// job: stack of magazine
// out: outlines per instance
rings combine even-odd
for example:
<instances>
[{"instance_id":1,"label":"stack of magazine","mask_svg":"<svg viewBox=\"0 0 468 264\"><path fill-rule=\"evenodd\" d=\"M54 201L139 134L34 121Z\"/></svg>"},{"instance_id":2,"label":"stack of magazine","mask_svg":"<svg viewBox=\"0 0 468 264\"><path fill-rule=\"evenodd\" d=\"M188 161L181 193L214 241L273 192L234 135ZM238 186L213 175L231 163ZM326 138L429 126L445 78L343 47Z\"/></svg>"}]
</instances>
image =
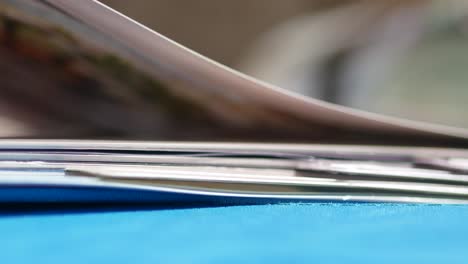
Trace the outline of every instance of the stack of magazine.
<instances>
[{"instance_id":1,"label":"stack of magazine","mask_svg":"<svg viewBox=\"0 0 468 264\"><path fill-rule=\"evenodd\" d=\"M49 203L100 203L104 202L147 203L170 205L211 205L325 201L358 202L468 203L468 141L468 132L464 129L412 121L364 112L297 95L251 78L212 61L187 49L96 1L41 0L0 0L0 70L4 73L0 90L0 163L0 203L42 202Z\"/></svg>"}]
</instances>

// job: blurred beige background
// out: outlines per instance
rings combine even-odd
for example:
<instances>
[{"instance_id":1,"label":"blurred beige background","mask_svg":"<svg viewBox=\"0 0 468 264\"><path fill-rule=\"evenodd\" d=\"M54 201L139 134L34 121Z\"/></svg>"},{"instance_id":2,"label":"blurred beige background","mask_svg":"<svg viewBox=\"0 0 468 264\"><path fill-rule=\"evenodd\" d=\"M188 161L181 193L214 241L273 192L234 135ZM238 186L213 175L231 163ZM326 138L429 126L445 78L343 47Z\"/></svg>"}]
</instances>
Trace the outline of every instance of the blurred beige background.
<instances>
[{"instance_id":1,"label":"blurred beige background","mask_svg":"<svg viewBox=\"0 0 468 264\"><path fill-rule=\"evenodd\" d=\"M170 38L204 55L229 66L237 66L246 50L250 48L260 35L275 26L293 17L343 4L350 1L341 1L333 0L321 1L299 0L200 0L196 1L180 0L103 0L102 2L118 10Z\"/></svg>"}]
</instances>

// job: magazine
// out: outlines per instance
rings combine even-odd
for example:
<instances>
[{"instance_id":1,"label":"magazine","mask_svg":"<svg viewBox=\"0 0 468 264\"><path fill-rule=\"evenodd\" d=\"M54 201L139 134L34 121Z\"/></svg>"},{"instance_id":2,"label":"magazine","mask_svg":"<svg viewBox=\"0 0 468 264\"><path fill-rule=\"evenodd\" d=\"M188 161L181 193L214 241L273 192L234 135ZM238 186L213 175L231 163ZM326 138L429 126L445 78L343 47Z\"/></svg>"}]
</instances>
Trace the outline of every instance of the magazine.
<instances>
[{"instance_id":1,"label":"magazine","mask_svg":"<svg viewBox=\"0 0 468 264\"><path fill-rule=\"evenodd\" d=\"M160 204L243 204L300 201L341 201L463 203L468 202L468 152L462 149L468 144L468 131L464 129L385 116L349 108L302 96L255 79L213 61L186 48L96 1L41 0L5 0L0 2L0 70L3 74L0 90L0 142L0 202L148 202Z\"/></svg>"}]
</instances>

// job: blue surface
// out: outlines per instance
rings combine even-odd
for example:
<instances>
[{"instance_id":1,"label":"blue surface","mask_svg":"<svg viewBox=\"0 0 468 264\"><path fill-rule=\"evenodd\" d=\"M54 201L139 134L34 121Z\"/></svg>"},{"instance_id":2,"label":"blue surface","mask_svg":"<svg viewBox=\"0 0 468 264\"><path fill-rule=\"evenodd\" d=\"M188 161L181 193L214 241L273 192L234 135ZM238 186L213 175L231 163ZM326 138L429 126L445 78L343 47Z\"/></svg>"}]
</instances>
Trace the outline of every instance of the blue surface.
<instances>
[{"instance_id":1,"label":"blue surface","mask_svg":"<svg viewBox=\"0 0 468 264\"><path fill-rule=\"evenodd\" d=\"M64 212L59 210L45 213L4 212L0 217L0 246L2 263L203 263L209 262L222 263L247 263L258 262L285 263L468 263L468 206L369 204L292 204L288 205L272 205L185 209L133 210Z\"/></svg>"}]
</instances>

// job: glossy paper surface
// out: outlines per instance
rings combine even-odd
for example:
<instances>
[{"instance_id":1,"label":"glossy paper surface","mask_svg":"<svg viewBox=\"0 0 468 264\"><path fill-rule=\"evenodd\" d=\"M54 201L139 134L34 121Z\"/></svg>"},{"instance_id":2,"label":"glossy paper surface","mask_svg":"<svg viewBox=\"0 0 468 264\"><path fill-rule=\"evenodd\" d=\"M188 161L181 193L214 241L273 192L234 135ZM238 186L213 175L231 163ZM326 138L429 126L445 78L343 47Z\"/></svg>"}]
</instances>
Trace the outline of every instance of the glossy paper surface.
<instances>
[{"instance_id":1,"label":"glossy paper surface","mask_svg":"<svg viewBox=\"0 0 468 264\"><path fill-rule=\"evenodd\" d=\"M344 143L443 145L459 145L467 135L465 130L389 118L358 111L299 96L257 81L218 64L190 51L135 22L94 1L68 1L58 0L42 1L2 0L0 4L0 69L2 76L0 95L1 137L56 138L117 138L163 140L244 141Z\"/></svg>"}]
</instances>

